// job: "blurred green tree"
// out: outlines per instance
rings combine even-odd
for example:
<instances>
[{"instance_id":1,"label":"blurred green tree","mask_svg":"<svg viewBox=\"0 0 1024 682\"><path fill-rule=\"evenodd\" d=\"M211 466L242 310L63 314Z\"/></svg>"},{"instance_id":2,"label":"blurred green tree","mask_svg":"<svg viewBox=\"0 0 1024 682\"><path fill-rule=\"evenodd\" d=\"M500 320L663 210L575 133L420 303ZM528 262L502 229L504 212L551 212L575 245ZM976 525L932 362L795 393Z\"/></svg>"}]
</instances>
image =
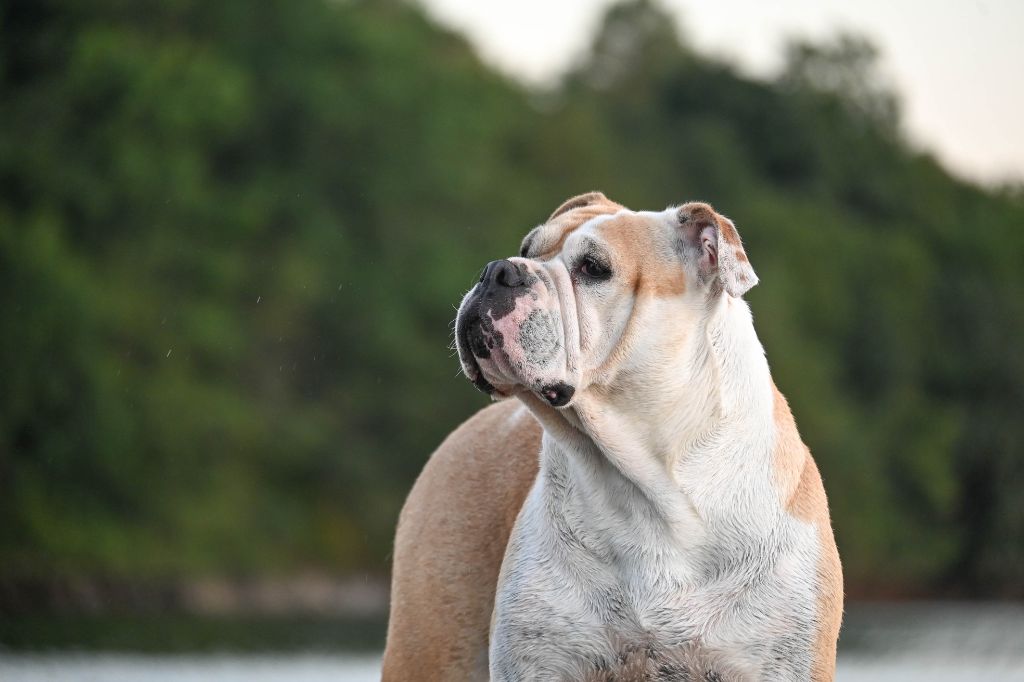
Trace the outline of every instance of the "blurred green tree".
<instances>
[{"instance_id":1,"label":"blurred green tree","mask_svg":"<svg viewBox=\"0 0 1024 682\"><path fill-rule=\"evenodd\" d=\"M1024 425L1018 420L1024 388L1024 357L1013 340L1024 337L1023 193L979 188L953 177L902 139L897 97L878 76L876 51L860 37L790 47L787 70L775 81L752 80L688 47L656 4L641 0L611 7L587 57L554 93L534 93L482 66L462 38L434 26L417 7L398 2L264 2L7 0L0 5L0 472L0 581L88 574L136 579L295 571L307 567L384 572L397 509L430 449L484 400L461 378L448 347L453 308L483 262L514 252L522 235L567 195L599 187L630 206L652 208L702 197L735 217L763 283L749 295L774 372L823 471L852 591L1021 595L1024 564Z\"/></svg>"}]
</instances>

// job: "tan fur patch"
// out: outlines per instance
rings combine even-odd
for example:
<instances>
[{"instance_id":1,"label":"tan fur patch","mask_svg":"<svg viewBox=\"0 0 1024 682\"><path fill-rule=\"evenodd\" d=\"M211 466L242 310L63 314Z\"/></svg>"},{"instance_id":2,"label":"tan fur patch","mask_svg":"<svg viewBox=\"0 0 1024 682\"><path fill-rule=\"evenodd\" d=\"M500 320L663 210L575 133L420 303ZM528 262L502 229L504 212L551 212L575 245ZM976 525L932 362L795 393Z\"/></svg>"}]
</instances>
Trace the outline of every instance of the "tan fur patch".
<instances>
[{"instance_id":1,"label":"tan fur patch","mask_svg":"<svg viewBox=\"0 0 1024 682\"><path fill-rule=\"evenodd\" d=\"M593 370L591 389L607 396L616 390L610 386L601 386L614 375L613 368L620 366L629 352L635 337L643 331L638 322L642 317L643 304L653 298L681 296L686 290L686 272L672 253L671 239L661 232L665 226L647 217L634 214L624 214L601 223L597 230L599 236L609 244L613 253L616 278L632 291L635 303L630 317L616 347L599 366ZM688 331L680 325L674 329L680 344ZM660 250L667 257L661 258L654 256ZM663 245L661 249L650 248L659 242Z\"/></svg>"},{"instance_id":2,"label":"tan fur patch","mask_svg":"<svg viewBox=\"0 0 1024 682\"><path fill-rule=\"evenodd\" d=\"M561 204L549 217L547 222L549 222L558 216L573 209L583 207L597 203L611 203L603 193L598 191L593 191L570 198Z\"/></svg>"},{"instance_id":3,"label":"tan fur patch","mask_svg":"<svg viewBox=\"0 0 1024 682\"><path fill-rule=\"evenodd\" d=\"M786 399L773 383L774 401L774 419L776 426L776 442L773 460L776 480L779 485L784 508L797 519L815 525L818 533L820 552L817 575L817 626L814 661L812 667L812 681L833 680L837 643L842 617L843 589L842 570L832 530L824 488L817 467L806 445L802 442Z\"/></svg>"},{"instance_id":4,"label":"tan fur patch","mask_svg":"<svg viewBox=\"0 0 1024 682\"><path fill-rule=\"evenodd\" d=\"M592 193L569 200L559 208L539 230L531 250L530 257L539 258L551 257L560 252L568 236L586 222L598 216L614 214L624 209L622 205L607 199L602 193ZM586 203L573 204L580 198L591 197Z\"/></svg>"},{"instance_id":5,"label":"tan fur patch","mask_svg":"<svg viewBox=\"0 0 1024 682\"><path fill-rule=\"evenodd\" d=\"M701 202L691 202L680 207L678 214L681 223L693 222L698 231L707 225L712 224L716 226L723 239L734 247L737 260L749 261L743 250L741 240L732 221L718 213L708 204Z\"/></svg>"},{"instance_id":6,"label":"tan fur patch","mask_svg":"<svg viewBox=\"0 0 1024 682\"><path fill-rule=\"evenodd\" d=\"M664 253L667 257L672 252L664 234L659 233L665 226L648 218L634 214L628 214L603 222L597 231L612 247L616 261L615 268L617 275L628 281L637 296L654 296L665 297L682 295L686 289L686 277L685 272L676 258L664 258L652 257L652 244L665 243Z\"/></svg>"},{"instance_id":7,"label":"tan fur patch","mask_svg":"<svg viewBox=\"0 0 1024 682\"><path fill-rule=\"evenodd\" d=\"M383 682L487 679L488 634L498 575L512 526L538 471L541 427L518 400L506 400L490 406L473 416L449 436L431 457L414 486L401 513L395 543L389 627L383 665Z\"/></svg>"}]
</instances>

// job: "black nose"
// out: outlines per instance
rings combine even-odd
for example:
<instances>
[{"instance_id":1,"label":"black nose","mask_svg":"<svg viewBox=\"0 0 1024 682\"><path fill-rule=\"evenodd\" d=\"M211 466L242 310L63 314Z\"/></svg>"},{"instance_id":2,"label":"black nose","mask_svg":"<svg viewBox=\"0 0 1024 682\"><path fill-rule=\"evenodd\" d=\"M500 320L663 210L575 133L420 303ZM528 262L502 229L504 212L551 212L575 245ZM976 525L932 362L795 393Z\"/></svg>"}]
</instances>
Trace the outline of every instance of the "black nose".
<instances>
[{"instance_id":1,"label":"black nose","mask_svg":"<svg viewBox=\"0 0 1024 682\"><path fill-rule=\"evenodd\" d=\"M480 282L488 286L497 286L509 288L516 288L526 286L526 279L523 273L517 265L506 259L491 262L485 267L480 279Z\"/></svg>"}]
</instances>

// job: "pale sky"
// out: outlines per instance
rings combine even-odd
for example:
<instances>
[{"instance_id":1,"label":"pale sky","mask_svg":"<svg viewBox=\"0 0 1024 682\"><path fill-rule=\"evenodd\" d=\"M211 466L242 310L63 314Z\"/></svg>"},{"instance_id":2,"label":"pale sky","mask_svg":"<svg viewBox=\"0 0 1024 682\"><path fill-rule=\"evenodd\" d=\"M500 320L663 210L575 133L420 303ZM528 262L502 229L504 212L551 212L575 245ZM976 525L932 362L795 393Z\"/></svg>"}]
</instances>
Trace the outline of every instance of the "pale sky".
<instances>
[{"instance_id":1,"label":"pale sky","mask_svg":"<svg viewBox=\"0 0 1024 682\"><path fill-rule=\"evenodd\" d=\"M823 40L842 28L866 35L880 48L883 72L901 95L904 128L918 147L933 151L954 174L984 182L1024 179L1024 0L673 0L660 1L675 16L681 33L702 52L729 59L747 74L771 76L780 69L783 44L790 35ZM608 0L420 0L434 18L468 36L486 62L529 83L548 84L584 54Z\"/></svg>"}]
</instances>

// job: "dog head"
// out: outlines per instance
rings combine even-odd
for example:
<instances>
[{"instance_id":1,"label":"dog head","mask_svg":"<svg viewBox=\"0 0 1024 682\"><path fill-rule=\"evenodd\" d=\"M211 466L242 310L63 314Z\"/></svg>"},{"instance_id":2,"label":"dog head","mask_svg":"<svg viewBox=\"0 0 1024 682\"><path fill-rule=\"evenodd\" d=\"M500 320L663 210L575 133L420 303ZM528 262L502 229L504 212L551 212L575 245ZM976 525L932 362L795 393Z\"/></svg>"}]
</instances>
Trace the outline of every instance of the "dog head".
<instances>
[{"instance_id":1,"label":"dog head","mask_svg":"<svg viewBox=\"0 0 1024 682\"><path fill-rule=\"evenodd\" d=\"M722 296L740 297L757 282L733 223L704 203L691 203L657 212L632 212L595 191L569 200L524 238L519 256L491 262L483 270L479 282L464 296L456 320L456 341L463 372L479 389L500 397L530 390L554 407L566 407L583 392L608 386L625 371L634 379L656 373L663 354L685 342L686 335Z\"/></svg>"}]
</instances>

